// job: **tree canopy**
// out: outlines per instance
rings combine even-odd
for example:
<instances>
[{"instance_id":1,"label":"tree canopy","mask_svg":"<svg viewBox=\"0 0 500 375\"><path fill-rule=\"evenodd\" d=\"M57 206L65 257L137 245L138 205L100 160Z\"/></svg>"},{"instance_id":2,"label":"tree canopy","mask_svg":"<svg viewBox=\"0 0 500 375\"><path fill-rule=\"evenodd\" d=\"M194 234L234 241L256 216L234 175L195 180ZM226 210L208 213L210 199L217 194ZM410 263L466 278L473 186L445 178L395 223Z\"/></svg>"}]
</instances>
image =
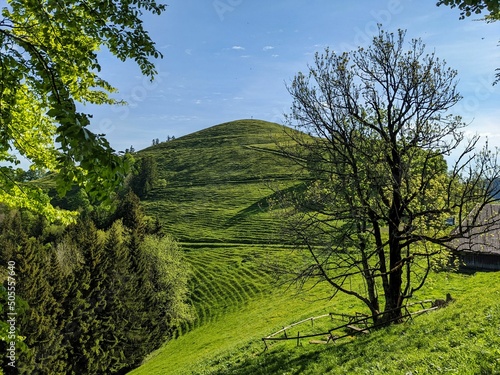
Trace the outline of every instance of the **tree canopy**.
<instances>
[{"instance_id":1,"label":"tree canopy","mask_svg":"<svg viewBox=\"0 0 500 375\"><path fill-rule=\"evenodd\" d=\"M16 340L16 370L9 366L10 361L5 355L0 361L0 374L124 374L139 366L146 356L158 348L174 335L177 328L192 319L192 310L189 304L189 280L191 272L180 247L171 237L159 235L157 226L148 224L151 219L145 216L139 204L129 195L121 202L127 209L108 214L110 219L100 228L103 223L96 215L95 209L84 211L74 224L64 226L49 223L44 218L25 211L1 209L2 223L0 230L0 267L2 276L6 274L7 260L15 265L15 279L23 281L15 284ZM10 346L9 327L7 281L5 276L0 287L0 351L5 354Z\"/></svg>"},{"instance_id":2,"label":"tree canopy","mask_svg":"<svg viewBox=\"0 0 500 375\"><path fill-rule=\"evenodd\" d=\"M500 17L500 3L496 0L439 0L437 4L438 6L442 5L446 5L452 8L458 7L461 11L461 18L469 17L473 14L481 14L485 10L490 13L491 16L497 19Z\"/></svg>"},{"instance_id":3,"label":"tree canopy","mask_svg":"<svg viewBox=\"0 0 500 375\"><path fill-rule=\"evenodd\" d=\"M411 40L406 50L404 30L395 34L380 31L370 47L340 54L328 50L317 55L307 74L299 73L288 88L294 102L286 122L302 132L288 131L294 147L283 147L284 154L303 166L308 182L302 190L283 195L279 201L287 220L287 239L294 238L303 259L292 272L296 280L315 279L329 283L335 292L348 293L364 302L376 320L387 322L397 320L402 304L423 286L436 257L453 249L452 240L466 234L474 227L488 231L491 223L480 223L476 216L485 205L496 200L492 195L499 172L496 155L486 149L476 151L477 137L465 141L463 120L447 112L462 98L456 90L456 73L432 53L427 55L422 40ZM460 228L452 233L445 220L453 215ZM457 161L448 168L445 158L455 152Z\"/></svg>"},{"instance_id":4,"label":"tree canopy","mask_svg":"<svg viewBox=\"0 0 500 375\"><path fill-rule=\"evenodd\" d=\"M98 199L105 199L123 179L128 169L127 160L116 153L103 134L96 134L89 130L91 115L78 112L77 103L117 104L117 100L110 96L115 90L111 84L100 77L99 50L104 47L121 60L131 59L135 61L143 74L153 79L157 72L151 60L162 56L142 24L141 17L143 12L162 13L167 6L154 1L144 0L125 0L106 2L93 0L43 1L39 0L31 1L9 0L1 9L0 28L0 163L0 203L12 207L24 207L43 214L50 219L70 219L71 215L65 214L53 208L47 196L32 184L21 184L15 180L15 167L24 158L30 162L30 169L46 172L57 172L57 185L60 194L64 194L75 183L84 186L91 196Z\"/></svg>"}]
</instances>

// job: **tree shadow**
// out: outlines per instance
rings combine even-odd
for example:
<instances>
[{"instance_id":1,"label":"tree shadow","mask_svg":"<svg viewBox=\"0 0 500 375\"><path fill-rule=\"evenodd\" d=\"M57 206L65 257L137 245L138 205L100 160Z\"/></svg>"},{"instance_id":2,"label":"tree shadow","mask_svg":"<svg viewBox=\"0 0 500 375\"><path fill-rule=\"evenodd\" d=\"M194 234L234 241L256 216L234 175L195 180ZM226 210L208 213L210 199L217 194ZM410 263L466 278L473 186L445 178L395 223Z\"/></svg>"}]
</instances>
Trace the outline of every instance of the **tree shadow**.
<instances>
[{"instance_id":1,"label":"tree shadow","mask_svg":"<svg viewBox=\"0 0 500 375\"><path fill-rule=\"evenodd\" d=\"M265 197L261 198L261 199L249 206L241 210L235 215L228 219L225 224L225 227L230 227L235 225L243 221L248 218L248 217L259 213L266 212L270 210L270 202L275 200L282 196L292 194L301 194L305 191L307 186L305 182L300 182L299 184L274 192Z\"/></svg>"},{"instance_id":2,"label":"tree shadow","mask_svg":"<svg viewBox=\"0 0 500 375\"><path fill-rule=\"evenodd\" d=\"M222 375L250 375L277 374L282 373L285 369L287 374L294 375L298 375L304 373L311 363L316 363L319 359L320 355L323 351L308 351L296 356L295 351L289 350L271 351L263 352L230 366L218 371L217 374Z\"/></svg>"}]
</instances>

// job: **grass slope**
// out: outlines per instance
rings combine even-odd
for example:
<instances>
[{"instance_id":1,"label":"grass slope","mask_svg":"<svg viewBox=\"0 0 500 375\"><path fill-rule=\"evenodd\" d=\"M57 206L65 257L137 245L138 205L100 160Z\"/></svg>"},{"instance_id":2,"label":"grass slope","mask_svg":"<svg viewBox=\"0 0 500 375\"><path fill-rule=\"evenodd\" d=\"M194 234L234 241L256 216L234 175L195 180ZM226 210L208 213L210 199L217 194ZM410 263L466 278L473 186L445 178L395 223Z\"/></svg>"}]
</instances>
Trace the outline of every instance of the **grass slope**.
<instances>
[{"instance_id":1,"label":"grass slope","mask_svg":"<svg viewBox=\"0 0 500 375\"><path fill-rule=\"evenodd\" d=\"M294 291L274 284L274 280L264 271L267 259L279 257L290 258L285 246L280 246L279 225L267 209L266 200L274 194L270 186L278 182L283 189L300 184L296 177L296 169L276 153L275 140L284 141L283 128L278 125L261 121L243 120L220 125L143 150L139 154L152 156L158 161L160 177L168 181L165 187L155 189L152 195L144 204L149 214L158 217L181 242L193 271L191 287L193 304L196 310L196 321L181 328L181 335L150 356L145 364L130 374L137 375L190 374L385 374L500 374L500 299L500 273L487 273L470 276L457 274L434 274L416 299L441 298L449 291L457 301L446 308L420 317L411 322L367 335L348 339L333 345L309 345L305 339L298 348L294 341L276 344L264 353L261 338L295 321L333 311L352 313L363 309L356 301L340 296L331 301L320 299L330 294L324 285L300 296ZM307 332L312 327L300 326L299 330Z\"/></svg>"},{"instance_id":2,"label":"grass slope","mask_svg":"<svg viewBox=\"0 0 500 375\"><path fill-rule=\"evenodd\" d=\"M145 202L145 207L150 215L157 216L163 221L170 232L182 242L235 243L267 243L280 241L276 238L278 225L266 209L266 199L273 194L273 186L278 183L284 187L298 184L296 173L298 168L276 152L276 142L286 141L283 127L273 123L255 120L241 120L215 126L141 151L139 155L148 155L154 157L158 164L159 177L168 181L164 188L156 188Z\"/></svg>"},{"instance_id":3,"label":"grass slope","mask_svg":"<svg viewBox=\"0 0 500 375\"><path fill-rule=\"evenodd\" d=\"M448 290L457 299L448 307L422 315L407 323L376 331L372 334L348 338L331 345L311 345L306 338L297 348L295 340L276 344L265 352L260 338L288 324L300 319L321 314L332 310L352 313L358 306L343 298L330 303L314 301L314 295L306 298L288 293L274 293L263 295L221 319L206 324L169 343L152 356L145 365L131 373L131 375L190 374L218 374L223 375L266 374L311 375L324 374L500 374L500 273L479 273L475 275L444 274L432 275L430 282L423 294L427 296L441 297ZM305 333L311 327L304 325L295 329ZM322 296L320 288L315 296Z\"/></svg>"}]
</instances>

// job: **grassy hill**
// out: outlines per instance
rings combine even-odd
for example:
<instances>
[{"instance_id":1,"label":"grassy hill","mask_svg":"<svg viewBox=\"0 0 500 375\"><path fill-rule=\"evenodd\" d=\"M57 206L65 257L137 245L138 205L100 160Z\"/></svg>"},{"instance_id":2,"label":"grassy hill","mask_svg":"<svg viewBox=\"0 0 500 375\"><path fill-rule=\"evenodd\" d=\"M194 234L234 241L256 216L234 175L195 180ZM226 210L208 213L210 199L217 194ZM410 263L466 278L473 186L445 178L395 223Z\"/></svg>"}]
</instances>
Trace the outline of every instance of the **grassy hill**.
<instances>
[{"instance_id":1,"label":"grassy hill","mask_svg":"<svg viewBox=\"0 0 500 375\"><path fill-rule=\"evenodd\" d=\"M219 125L139 151L139 156L151 156L157 161L159 178L167 181L165 186L155 188L143 203L148 214L159 218L168 232L181 242L188 260L192 266L192 302L196 309L196 320L180 329L184 332L212 321L238 308L271 288L271 279L265 271L265 264L270 254L278 253L281 248L280 225L267 207L267 201L278 187L287 188L301 183L297 178L297 167L278 154L276 144L287 141L283 127L277 124L255 120L241 120Z\"/></svg>"},{"instance_id":2,"label":"grassy hill","mask_svg":"<svg viewBox=\"0 0 500 375\"><path fill-rule=\"evenodd\" d=\"M330 312L354 313L363 309L358 302L343 296L328 300L329 290L323 285L300 292L276 283L266 270L268 258L290 260L292 254L279 235L280 224L269 210L266 203L277 187L288 188L302 184L297 178L297 168L277 153L275 141L287 141L281 126L263 121L241 120L212 127L190 135L143 150L138 154L153 156L158 163L160 178L168 181L164 187L157 187L144 204L150 215L159 217L166 227L181 243L192 269L192 302L196 312L196 321L182 327L177 338L167 343L131 375L193 374L356 374L500 374L500 273L480 273L473 275L440 273L431 275L426 286L414 299L443 298L448 291L457 299L452 305L417 318L410 322L362 336L350 337L332 345L310 345L306 339L297 347L295 341L275 344L265 353L261 338L293 322ZM312 327L305 325L294 329L306 332Z\"/></svg>"},{"instance_id":3,"label":"grassy hill","mask_svg":"<svg viewBox=\"0 0 500 375\"><path fill-rule=\"evenodd\" d=\"M144 202L149 215L157 216L164 222L170 232L182 242L215 243L279 243L280 239L276 238L277 223L266 209L267 198L273 195L277 183L283 188L297 184L297 167L278 154L276 143L286 141L283 127L273 123L254 120L241 120L215 126L141 151L140 156L150 155L158 162L159 178L168 181L164 188L156 188L151 196Z\"/></svg>"}]
</instances>

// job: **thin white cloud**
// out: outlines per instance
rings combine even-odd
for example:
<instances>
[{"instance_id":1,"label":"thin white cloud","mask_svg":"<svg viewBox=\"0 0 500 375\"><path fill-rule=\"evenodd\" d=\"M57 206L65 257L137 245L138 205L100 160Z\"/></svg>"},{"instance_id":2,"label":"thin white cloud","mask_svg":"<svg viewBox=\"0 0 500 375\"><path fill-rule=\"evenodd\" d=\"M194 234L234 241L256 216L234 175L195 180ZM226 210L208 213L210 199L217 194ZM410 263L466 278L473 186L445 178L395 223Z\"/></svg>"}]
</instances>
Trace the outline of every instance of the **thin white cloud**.
<instances>
[{"instance_id":1,"label":"thin white cloud","mask_svg":"<svg viewBox=\"0 0 500 375\"><path fill-rule=\"evenodd\" d=\"M241 46L237 45L235 46L233 46L232 49L235 50L245 50L245 48Z\"/></svg>"},{"instance_id":2,"label":"thin white cloud","mask_svg":"<svg viewBox=\"0 0 500 375\"><path fill-rule=\"evenodd\" d=\"M272 50L276 47L272 46L268 45L268 46L263 47L263 51L267 51Z\"/></svg>"}]
</instances>

